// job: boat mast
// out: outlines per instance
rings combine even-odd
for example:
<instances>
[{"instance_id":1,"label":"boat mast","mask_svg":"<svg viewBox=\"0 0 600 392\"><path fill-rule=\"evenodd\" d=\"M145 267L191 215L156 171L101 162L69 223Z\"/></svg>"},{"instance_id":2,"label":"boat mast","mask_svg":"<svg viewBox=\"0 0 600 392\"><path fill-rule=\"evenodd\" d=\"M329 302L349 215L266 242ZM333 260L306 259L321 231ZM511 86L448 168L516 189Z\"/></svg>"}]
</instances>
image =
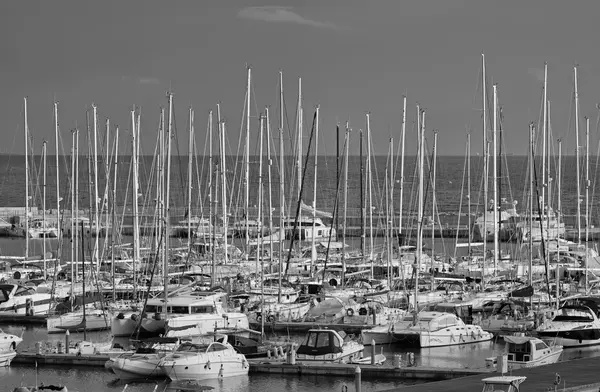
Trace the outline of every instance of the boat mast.
<instances>
[{"instance_id":1,"label":"boat mast","mask_svg":"<svg viewBox=\"0 0 600 392\"><path fill-rule=\"evenodd\" d=\"M117 300L116 299L115 276L115 245L117 233L116 222L116 215L117 203L116 199L117 191L117 184L118 162L118 148L119 128L117 125L115 132L114 166L114 173L112 195L113 204L112 208L111 239L111 273L112 279L113 297L113 301Z\"/></svg>"},{"instance_id":2,"label":"boat mast","mask_svg":"<svg viewBox=\"0 0 600 392\"><path fill-rule=\"evenodd\" d=\"M407 100L406 96L403 96L403 113L402 117L401 138L401 159L400 166L401 164L400 173L400 183L399 216L399 227L398 231L399 245L403 243L402 237L403 235L402 231L403 215L403 201L404 181L405 143L406 119Z\"/></svg>"},{"instance_id":3,"label":"boat mast","mask_svg":"<svg viewBox=\"0 0 600 392\"><path fill-rule=\"evenodd\" d=\"M364 186L363 188L364 180L364 175L363 152L363 131L361 128L359 131L359 150L360 172L360 225L361 229L360 233L361 241L360 245L361 253L364 258L365 252L366 232L365 207Z\"/></svg>"},{"instance_id":4,"label":"boat mast","mask_svg":"<svg viewBox=\"0 0 600 392\"><path fill-rule=\"evenodd\" d=\"M369 218L369 236L370 240L369 253L369 259L371 266L371 276L373 275L374 263L374 256L373 252L374 248L373 217L372 198L372 171L371 142L370 115L370 113L366 113L366 125L367 135L366 139L367 147L367 180L368 192Z\"/></svg>"},{"instance_id":5,"label":"boat mast","mask_svg":"<svg viewBox=\"0 0 600 392\"><path fill-rule=\"evenodd\" d=\"M431 290L434 291L435 289L435 281L434 277L435 273L435 268L434 264L435 260L434 253L435 255L435 238L436 208L436 179L437 157L437 151L438 131L434 131L433 156L433 167L432 190L432 230L431 234L432 236L431 275Z\"/></svg>"},{"instance_id":6,"label":"boat mast","mask_svg":"<svg viewBox=\"0 0 600 392\"><path fill-rule=\"evenodd\" d=\"M546 201L545 191L548 184L546 180L546 151L548 148L548 157L549 155L549 143L547 147L548 126L547 121L548 116L547 99L548 101L547 92L547 85L548 73L547 62L545 62L544 67L543 102L543 119L542 123L543 127L542 132L542 179L543 184L542 189L542 208L546 208L546 230L549 230L549 211L550 205ZM548 178L550 171L550 166L548 166Z\"/></svg>"},{"instance_id":7,"label":"boat mast","mask_svg":"<svg viewBox=\"0 0 600 392\"><path fill-rule=\"evenodd\" d=\"M302 157L303 147L302 149L303 126L303 118L302 95L302 80L300 77L298 80L298 104L297 111L298 121L297 144L298 148L297 173L297 187L298 203L301 203L300 197L301 197L302 170L303 166ZM302 213L299 217L300 221L300 227L302 227Z\"/></svg>"},{"instance_id":8,"label":"boat mast","mask_svg":"<svg viewBox=\"0 0 600 392\"><path fill-rule=\"evenodd\" d=\"M320 108L317 104L316 111L315 132L315 136L316 144L315 142L314 163L314 170L313 193L313 203L312 216L313 220L312 225L312 239L311 254L310 271L309 275L312 279L314 270L314 266L317 260L316 249L316 202L317 194L318 162L318 152L319 120L319 112Z\"/></svg>"},{"instance_id":9,"label":"boat mast","mask_svg":"<svg viewBox=\"0 0 600 392\"><path fill-rule=\"evenodd\" d=\"M557 178L557 209L558 207L557 216L557 224L560 229L562 210L561 200L562 172L562 139L558 138L558 157L559 157ZM559 300L559 296L558 285L557 286L556 305L556 309L558 309L560 304ZM560 260L560 247L557 247L557 260ZM558 277L557 276L557 280L560 281Z\"/></svg>"},{"instance_id":10,"label":"boat mast","mask_svg":"<svg viewBox=\"0 0 600 392\"><path fill-rule=\"evenodd\" d=\"M249 155L250 149L249 145L250 141L250 119L251 77L251 68L248 66L247 71L246 106L246 118L245 141L245 153L246 157L245 174L245 253L245 261L248 262L249 244L249 222L248 220L249 216L249 190L250 184L249 179L250 163L250 159Z\"/></svg>"},{"instance_id":11,"label":"boat mast","mask_svg":"<svg viewBox=\"0 0 600 392\"><path fill-rule=\"evenodd\" d=\"M225 133L226 131L225 124L221 116L220 104L217 104L217 113L219 128L221 164L221 193L223 229L224 251L224 263L228 264L228 234L227 205L226 159L225 146Z\"/></svg>"},{"instance_id":12,"label":"boat mast","mask_svg":"<svg viewBox=\"0 0 600 392\"><path fill-rule=\"evenodd\" d=\"M194 111L190 106L189 111L189 135L188 158L188 195L187 206L188 214L187 225L188 253L191 249L192 242L191 237L191 220L192 182L193 159L194 121Z\"/></svg>"},{"instance_id":13,"label":"boat mast","mask_svg":"<svg viewBox=\"0 0 600 392\"><path fill-rule=\"evenodd\" d=\"M43 202L42 200L43 208L43 224L42 231L43 239L42 243L44 276L44 279L47 279L47 273L46 250L46 239L47 235L46 214L46 173L47 155L46 157L47 149L47 141L44 140L42 144L43 170L43 179L42 177L43 185Z\"/></svg>"},{"instance_id":14,"label":"boat mast","mask_svg":"<svg viewBox=\"0 0 600 392\"><path fill-rule=\"evenodd\" d=\"M138 197L139 190L138 187L138 152L137 148L138 130L136 129L135 112L135 107L131 110L132 140L132 162L133 180L132 184L133 188L132 196L133 222L133 254L132 267L134 285L133 286L133 295L134 301L137 297L137 262L139 262L139 228Z\"/></svg>"},{"instance_id":15,"label":"boat mast","mask_svg":"<svg viewBox=\"0 0 600 392\"><path fill-rule=\"evenodd\" d=\"M165 231L164 235L165 241L165 256L163 260L164 297L165 303L165 320L167 313L168 287L169 282L168 267L169 237L170 239L170 196L171 162L171 153L173 133L173 94L169 91L167 95L169 108L168 111L167 145L166 170L165 197L164 204L164 208Z\"/></svg>"},{"instance_id":16,"label":"boat mast","mask_svg":"<svg viewBox=\"0 0 600 392\"><path fill-rule=\"evenodd\" d=\"M394 206L393 202L394 186L394 176L395 172L394 167L394 141L393 136L390 140L390 154L389 152L390 160L389 187L389 195L390 199L389 206L389 214L388 218L389 226L388 249L388 287L392 287L393 277L393 268L392 264L393 248L392 240L393 238ZM371 275L371 279L373 279L373 272Z\"/></svg>"},{"instance_id":17,"label":"boat mast","mask_svg":"<svg viewBox=\"0 0 600 392\"><path fill-rule=\"evenodd\" d=\"M585 117L586 123L586 164L585 171L586 169L585 198L585 204L586 202L585 211L586 222L585 225L585 238L586 244L589 240L589 228L590 224L589 209L589 188L590 184L589 173L589 146L590 142L589 137L590 123L590 119L587 117ZM586 245L585 250L585 291L587 294L588 286L588 257L589 251Z\"/></svg>"},{"instance_id":18,"label":"boat mast","mask_svg":"<svg viewBox=\"0 0 600 392\"><path fill-rule=\"evenodd\" d=\"M75 202L75 226L76 230L74 231L76 244L75 245L75 283L78 278L78 269L79 253L78 249L79 245L79 239L80 235L83 239L84 234L83 230L79 231L77 222L79 222L79 129L76 129L75 134L75 170L74 174L75 178L75 192L74 196Z\"/></svg>"},{"instance_id":19,"label":"boat mast","mask_svg":"<svg viewBox=\"0 0 600 392\"><path fill-rule=\"evenodd\" d=\"M486 71L485 54L482 53L482 100L483 136L482 140L483 144L483 160L484 182L484 212L483 216L484 220L483 229L480 229L480 233L483 241L483 251L482 270L481 285L482 291L485 287L485 267L487 254L487 209L488 187L488 151L487 128L487 114L486 101L487 97L486 86Z\"/></svg>"},{"instance_id":20,"label":"boat mast","mask_svg":"<svg viewBox=\"0 0 600 392\"><path fill-rule=\"evenodd\" d=\"M578 244L581 245L581 208L579 200L581 199L580 180L580 169L579 132L579 99L578 92L577 65L574 68L574 81L575 103L575 116L576 150L576 172L577 194L577 230Z\"/></svg>"},{"instance_id":21,"label":"boat mast","mask_svg":"<svg viewBox=\"0 0 600 392\"><path fill-rule=\"evenodd\" d=\"M529 185L530 189L529 194L529 208L530 212L529 227L529 274L528 284L532 286L533 280L533 212L533 205L534 183L534 178L535 174L534 167L535 131L534 123L530 123L529 132L530 143L529 154Z\"/></svg>"},{"instance_id":22,"label":"boat mast","mask_svg":"<svg viewBox=\"0 0 600 392\"><path fill-rule=\"evenodd\" d=\"M27 260L29 256L29 184L28 147L28 135L29 131L28 126L27 101L27 98L24 98L24 120L25 158L25 260Z\"/></svg>"},{"instance_id":23,"label":"boat mast","mask_svg":"<svg viewBox=\"0 0 600 392\"><path fill-rule=\"evenodd\" d=\"M281 303L281 296L282 294L281 289L282 279L283 257L284 256L283 247L285 243L285 231L284 227L285 205L285 190L284 181L285 173L284 169L285 163L284 151L283 110L283 75L281 70L279 73L279 151L280 155L279 172L279 183L280 187L279 192L280 203L279 222L279 233L280 237L279 240L280 244L279 249L278 283L278 302Z\"/></svg>"},{"instance_id":24,"label":"boat mast","mask_svg":"<svg viewBox=\"0 0 600 392\"><path fill-rule=\"evenodd\" d=\"M493 86L493 136L492 134L493 142L493 205L494 233L493 231L494 239L494 253L493 257L494 275L496 274L498 261L499 249L498 226L498 195L497 160L497 132L498 126L497 115L498 111L497 86L495 83Z\"/></svg>"},{"instance_id":25,"label":"boat mast","mask_svg":"<svg viewBox=\"0 0 600 392\"><path fill-rule=\"evenodd\" d=\"M273 218L272 195L272 169L271 146L271 136L270 123L269 108L265 107L266 127L267 153L268 177L268 190L269 222L269 273L272 274L273 270L272 260L273 256ZM262 238L262 226L258 229L260 229L260 235Z\"/></svg>"},{"instance_id":26,"label":"boat mast","mask_svg":"<svg viewBox=\"0 0 600 392\"><path fill-rule=\"evenodd\" d=\"M209 192L208 196L209 200L209 217L210 227L212 234L210 238L211 264L211 287L215 287L216 275L216 255L215 251L216 245L216 221L215 217L216 213L216 204L213 205L216 201L217 192L215 192L215 200L213 200L213 112L211 109L209 112L208 124L209 146L209 169L208 188Z\"/></svg>"},{"instance_id":27,"label":"boat mast","mask_svg":"<svg viewBox=\"0 0 600 392\"><path fill-rule=\"evenodd\" d=\"M424 208L423 204L424 192L424 177L423 173L424 161L424 142L425 120L425 110L421 110L419 105L417 103L417 111L419 120L418 125L419 130L418 137L418 152L419 158L418 181L418 204L417 227L417 250L416 254L417 260L417 268L414 272L415 277L414 294L414 311L418 313L418 279L421 265L423 250L422 251L423 217L423 212Z\"/></svg>"},{"instance_id":28,"label":"boat mast","mask_svg":"<svg viewBox=\"0 0 600 392\"><path fill-rule=\"evenodd\" d=\"M348 122L346 125L345 148L344 171L344 207L343 226L343 230L342 261L342 280L341 284L343 290L345 287L346 261L346 253L345 249L346 239L347 217L348 191L348 167L349 145L350 131Z\"/></svg>"},{"instance_id":29,"label":"boat mast","mask_svg":"<svg viewBox=\"0 0 600 392\"><path fill-rule=\"evenodd\" d=\"M76 232L78 229L76 222L74 219L75 215L75 161L76 157L75 142L75 136L76 130L72 130L71 164L71 182L70 186L71 200L71 220L70 218L71 237L71 296L75 295L74 294L74 288L75 276L74 263L76 251Z\"/></svg>"},{"instance_id":30,"label":"boat mast","mask_svg":"<svg viewBox=\"0 0 600 392\"><path fill-rule=\"evenodd\" d=\"M93 155L94 181L94 213L95 211L94 219L95 233L94 248L92 258L92 263L98 272L100 266L98 258L99 238L100 233L99 226L99 213L98 190L98 161L97 138L97 108L95 104L92 104L93 114L93 127L94 149Z\"/></svg>"},{"instance_id":31,"label":"boat mast","mask_svg":"<svg viewBox=\"0 0 600 392\"><path fill-rule=\"evenodd\" d=\"M258 206L257 221L259 229L262 229L262 219L263 189L262 191L263 183L262 175L263 169L263 133L265 125L265 118L263 114L260 114L259 135L259 162L258 185ZM260 276L261 298L261 313L262 317L261 324L261 336L264 336L264 324L265 320L264 307L264 258L262 254L263 246L262 235L259 235L257 243L257 264L260 258ZM249 236L249 232L247 232L247 237Z\"/></svg>"},{"instance_id":32,"label":"boat mast","mask_svg":"<svg viewBox=\"0 0 600 392\"><path fill-rule=\"evenodd\" d=\"M56 179L56 204L57 210L56 214L57 220L57 225L59 241L57 241L57 255L56 259L61 260L62 241L60 240L62 237L62 226L60 204L61 199L60 197L59 186L60 182L59 177L59 136L58 113L58 102L54 102L54 117L55 139L55 147ZM55 276L57 271L55 267L54 274Z\"/></svg>"},{"instance_id":33,"label":"boat mast","mask_svg":"<svg viewBox=\"0 0 600 392\"><path fill-rule=\"evenodd\" d=\"M469 224L468 237L468 255L470 256L472 255L471 242L471 232L470 228L471 216L471 199L470 195L471 191L471 161L470 163L471 157L471 135L469 132L467 135L467 189L468 211L468 220Z\"/></svg>"}]
</instances>

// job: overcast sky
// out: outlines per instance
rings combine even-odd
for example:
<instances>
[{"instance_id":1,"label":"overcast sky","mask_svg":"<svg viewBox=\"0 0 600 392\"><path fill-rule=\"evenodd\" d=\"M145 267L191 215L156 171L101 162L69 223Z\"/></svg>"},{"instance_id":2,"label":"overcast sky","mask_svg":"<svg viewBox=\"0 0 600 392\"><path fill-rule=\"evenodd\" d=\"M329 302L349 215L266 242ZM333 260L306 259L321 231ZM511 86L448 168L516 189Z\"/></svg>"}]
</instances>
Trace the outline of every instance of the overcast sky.
<instances>
[{"instance_id":1,"label":"overcast sky","mask_svg":"<svg viewBox=\"0 0 600 392\"><path fill-rule=\"evenodd\" d=\"M43 139L53 141L52 100L59 100L61 134L66 152L70 147L70 130L77 125L85 129L85 111L95 102L102 122L107 118L122 128L122 152L126 152L130 143L128 115L132 105L142 106L142 152L153 153L160 105L166 105L166 93L170 88L175 95L176 119L181 154L186 153L187 107L195 108L196 136L199 152L203 153L207 114L220 101L231 147L237 147L245 90L247 64L252 67L252 140L258 137L256 113L268 106L276 112L278 71L283 69L287 116L294 123L298 77L302 77L306 127L308 131L314 108L319 103L321 112L319 153L335 154L335 125L348 121L354 130L365 128L365 113L370 111L374 153L386 154L390 136L399 141L404 93L408 98L407 153L415 152L414 112L417 101L425 108L428 140L434 129L439 130L439 155L463 155L467 129L472 131L473 154L482 152L481 97L481 52L486 54L489 80L498 83L499 99L503 110L506 152L526 155L528 122L539 122L544 62L548 61L552 139L564 138L564 151L574 152L573 66L578 63L582 141L585 128L583 116L591 117L592 139L596 143L597 104L600 100L600 54L598 50L600 1L516 0L422 0L356 1L352 0L263 2L257 1L168 1L72 0L40 1L8 0L0 2L0 128L3 140L0 153L23 153L23 96L28 97L30 130L37 152ZM351 153L358 154L357 133L352 133Z\"/></svg>"}]
</instances>

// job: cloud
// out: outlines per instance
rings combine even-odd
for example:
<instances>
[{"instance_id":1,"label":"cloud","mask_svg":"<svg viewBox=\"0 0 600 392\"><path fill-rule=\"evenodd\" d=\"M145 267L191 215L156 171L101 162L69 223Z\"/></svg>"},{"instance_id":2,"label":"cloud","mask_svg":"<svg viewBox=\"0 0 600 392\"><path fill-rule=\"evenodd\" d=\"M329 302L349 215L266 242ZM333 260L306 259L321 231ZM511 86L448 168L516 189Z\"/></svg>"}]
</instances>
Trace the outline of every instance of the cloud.
<instances>
[{"instance_id":1,"label":"cloud","mask_svg":"<svg viewBox=\"0 0 600 392\"><path fill-rule=\"evenodd\" d=\"M138 79L138 83L144 85L156 85L160 83L160 81L158 78L148 77L141 77Z\"/></svg>"},{"instance_id":2,"label":"cloud","mask_svg":"<svg viewBox=\"0 0 600 392\"><path fill-rule=\"evenodd\" d=\"M529 68L528 71L529 74L534 77L537 81L542 82L544 81L544 69L542 68Z\"/></svg>"},{"instance_id":3,"label":"cloud","mask_svg":"<svg viewBox=\"0 0 600 392\"><path fill-rule=\"evenodd\" d=\"M280 23L290 23L306 25L321 28L328 28L333 29L337 27L334 24L326 22L321 22L305 18L302 16L292 11L292 7L270 6L258 6L256 7L246 7L239 11L238 16L240 18L267 22Z\"/></svg>"}]
</instances>

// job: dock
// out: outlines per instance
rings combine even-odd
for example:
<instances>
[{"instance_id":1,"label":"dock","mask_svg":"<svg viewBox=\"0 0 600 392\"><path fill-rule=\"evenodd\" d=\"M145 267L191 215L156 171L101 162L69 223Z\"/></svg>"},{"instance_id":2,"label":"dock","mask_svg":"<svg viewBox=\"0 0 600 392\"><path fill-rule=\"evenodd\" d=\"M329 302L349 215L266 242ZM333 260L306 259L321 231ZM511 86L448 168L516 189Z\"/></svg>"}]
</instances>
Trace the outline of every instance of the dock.
<instances>
[{"instance_id":1,"label":"dock","mask_svg":"<svg viewBox=\"0 0 600 392\"><path fill-rule=\"evenodd\" d=\"M363 378L381 378L403 380L413 380L430 381L445 380L483 374L492 374L491 369L481 368L473 369L457 368L409 367L396 367L386 364L382 365L329 363L325 364L321 362L311 363L306 362L290 364L283 360L261 358L248 360L250 373L294 374L299 375L325 375L355 377L356 367L360 366ZM71 354L45 353L39 354L31 352L21 352L13 359L12 364L35 366L86 367L105 367L105 363L109 360L109 355L101 354L85 355Z\"/></svg>"},{"instance_id":2,"label":"dock","mask_svg":"<svg viewBox=\"0 0 600 392\"><path fill-rule=\"evenodd\" d=\"M589 358L560 362L553 364L526 369L515 370L506 374L516 376L527 376L526 380L521 386L521 390L529 392L544 392L551 390L567 391L598 391L600 387L600 357ZM428 383L387 390L386 392L446 392L451 391L480 392L483 384L481 380L490 374L477 375L442 381ZM560 377L560 384L556 386L557 373Z\"/></svg>"}]
</instances>

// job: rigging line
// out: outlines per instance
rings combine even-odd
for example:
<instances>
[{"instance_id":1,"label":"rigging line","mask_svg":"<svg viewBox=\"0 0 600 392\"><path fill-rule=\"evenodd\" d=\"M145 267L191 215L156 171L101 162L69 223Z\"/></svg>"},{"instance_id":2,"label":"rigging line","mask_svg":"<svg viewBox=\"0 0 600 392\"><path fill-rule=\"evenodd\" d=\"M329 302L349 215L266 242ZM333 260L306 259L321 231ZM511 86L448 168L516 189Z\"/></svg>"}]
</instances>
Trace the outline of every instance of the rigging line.
<instances>
[{"instance_id":1,"label":"rigging line","mask_svg":"<svg viewBox=\"0 0 600 392\"><path fill-rule=\"evenodd\" d=\"M304 180L306 176L307 170L310 151L313 139L314 132L316 121L316 110L313 117L313 122L308 145L307 147L306 160L305 158L306 163L303 168L302 179L302 183L300 187L300 193L297 204L294 224L286 263L285 277L287 278L288 274L289 266L292 254L292 250L298 227L298 220L300 213L300 209L303 191L304 185Z\"/></svg>"},{"instance_id":2,"label":"rigging line","mask_svg":"<svg viewBox=\"0 0 600 392\"><path fill-rule=\"evenodd\" d=\"M594 180L592 188L592 195L590 203L590 214L593 218L593 205L594 205L593 201L595 197L596 188L596 184L598 176L599 161L600 151L600 138L598 141L596 157L594 173ZM597 110L596 133L598 135L600 128L600 104L597 104Z\"/></svg>"},{"instance_id":3,"label":"rigging line","mask_svg":"<svg viewBox=\"0 0 600 392\"><path fill-rule=\"evenodd\" d=\"M466 175L467 169L467 164L469 160L468 153L469 155L469 146L466 142L465 151L465 155L463 167L463 171L461 183L461 189L458 216L457 228L455 241L454 258L458 257L457 256L457 251L458 247L457 247L459 236L459 231L461 218L463 201L465 182Z\"/></svg>"}]
</instances>

